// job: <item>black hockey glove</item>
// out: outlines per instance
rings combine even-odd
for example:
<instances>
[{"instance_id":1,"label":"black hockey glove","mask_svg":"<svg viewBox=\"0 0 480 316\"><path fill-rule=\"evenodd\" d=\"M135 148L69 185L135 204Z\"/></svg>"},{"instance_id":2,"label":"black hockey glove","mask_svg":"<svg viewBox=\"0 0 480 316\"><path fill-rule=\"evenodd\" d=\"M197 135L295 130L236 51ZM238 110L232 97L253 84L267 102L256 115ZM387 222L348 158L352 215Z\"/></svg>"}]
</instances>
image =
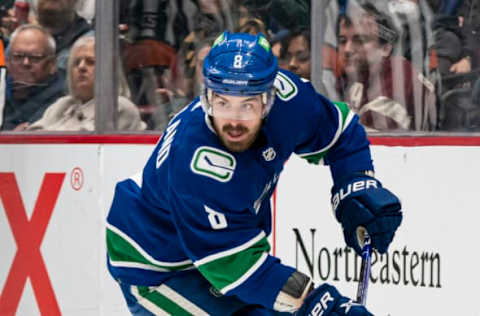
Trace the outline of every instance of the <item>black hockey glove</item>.
<instances>
[{"instance_id":1,"label":"black hockey glove","mask_svg":"<svg viewBox=\"0 0 480 316\"><path fill-rule=\"evenodd\" d=\"M325 283L316 289L307 297L302 306L295 314L295 316L308 316L312 315L335 316L374 316L362 305L354 302L348 298L341 295L335 287Z\"/></svg>"},{"instance_id":2,"label":"black hockey glove","mask_svg":"<svg viewBox=\"0 0 480 316\"><path fill-rule=\"evenodd\" d=\"M361 255L362 234L360 234L361 229L366 229L371 239L372 247L376 249L381 253L385 253L393 239L394 235L402 220L401 204L398 198L388 190L382 187L382 184L376 178L360 173L356 173L335 184L332 189L332 207L337 219L341 224L343 229L346 244L354 249L357 254Z\"/></svg>"}]
</instances>

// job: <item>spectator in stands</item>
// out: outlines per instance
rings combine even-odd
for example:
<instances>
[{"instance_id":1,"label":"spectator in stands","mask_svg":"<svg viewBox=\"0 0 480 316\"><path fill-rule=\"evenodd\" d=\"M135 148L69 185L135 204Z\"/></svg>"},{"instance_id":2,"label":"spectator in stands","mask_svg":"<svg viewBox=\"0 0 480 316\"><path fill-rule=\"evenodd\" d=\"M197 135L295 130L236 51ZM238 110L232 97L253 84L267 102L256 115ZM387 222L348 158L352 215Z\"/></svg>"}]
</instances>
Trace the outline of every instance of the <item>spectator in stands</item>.
<instances>
[{"instance_id":1,"label":"spectator in stands","mask_svg":"<svg viewBox=\"0 0 480 316\"><path fill-rule=\"evenodd\" d=\"M119 0L120 13L120 24L125 24L128 26L127 30L128 32L127 37L129 41L134 42L138 40L147 39L156 40L165 42L166 40L167 25L169 21L169 17L167 16L168 0ZM178 11L181 8L177 8ZM178 34L174 34L175 37Z\"/></svg>"},{"instance_id":2,"label":"spectator in stands","mask_svg":"<svg viewBox=\"0 0 480 316\"><path fill-rule=\"evenodd\" d=\"M261 33L268 37L268 35L266 27L263 21L257 18L251 17L239 21L239 25L235 30L235 32L249 33L248 34L256 35L259 33Z\"/></svg>"},{"instance_id":3,"label":"spectator in stands","mask_svg":"<svg viewBox=\"0 0 480 316\"><path fill-rule=\"evenodd\" d=\"M75 10L76 4L78 0L38 0L37 7L37 15L38 23L52 34L56 42L57 48L56 46L57 66L61 69L66 69L67 60L69 55L70 48L79 37L93 34L91 25L83 18L78 15Z\"/></svg>"},{"instance_id":4,"label":"spectator in stands","mask_svg":"<svg viewBox=\"0 0 480 316\"><path fill-rule=\"evenodd\" d=\"M6 130L23 130L28 124L37 120L42 116L46 108L64 94L65 78L62 71L57 71L55 60L55 41L49 33L40 26L28 24L18 27L12 34L8 53L6 58L7 76L7 89L5 106L3 114L4 120L1 129Z\"/></svg>"},{"instance_id":5,"label":"spectator in stands","mask_svg":"<svg viewBox=\"0 0 480 316\"><path fill-rule=\"evenodd\" d=\"M310 23L310 0L294 0L296 1L286 0L237 0L233 2L240 2L242 6L247 8L249 14L257 17L265 23L268 32L271 37L284 30L293 30L304 27L304 28L308 28Z\"/></svg>"},{"instance_id":6,"label":"spectator in stands","mask_svg":"<svg viewBox=\"0 0 480 316\"><path fill-rule=\"evenodd\" d=\"M289 37L290 33L292 33L288 30L284 29L284 30L278 32L272 36L270 38L270 42L272 46L272 50L273 54L277 57L278 61L278 67L283 69L287 69L286 65L287 61L284 57L282 54L281 56L283 44L285 38Z\"/></svg>"},{"instance_id":7,"label":"spectator in stands","mask_svg":"<svg viewBox=\"0 0 480 316\"><path fill-rule=\"evenodd\" d=\"M131 44L126 43L124 51L124 62L127 74L127 78L134 103L139 107L142 119L147 123L147 129L163 129L167 124L170 119L170 114L175 111L179 106L183 106L187 102L176 98L176 92L174 89L170 90L171 84L167 78L169 76L170 68L176 58L176 54L174 48L162 41L151 39L144 39Z\"/></svg>"},{"instance_id":8,"label":"spectator in stands","mask_svg":"<svg viewBox=\"0 0 480 316\"><path fill-rule=\"evenodd\" d=\"M467 52L464 56L470 56L471 60L472 69L479 68L480 66L480 0L464 0L459 10L460 24L466 39L465 42L465 49Z\"/></svg>"},{"instance_id":9,"label":"spectator in stands","mask_svg":"<svg viewBox=\"0 0 480 316\"><path fill-rule=\"evenodd\" d=\"M195 53L194 59L195 61L195 70L194 75L193 90L196 96L202 93L201 89L203 85L204 79L202 70L203 68L203 63L205 58L209 52L212 46L215 39L213 38L206 38L206 39L198 43Z\"/></svg>"},{"instance_id":10,"label":"spectator in stands","mask_svg":"<svg viewBox=\"0 0 480 316\"><path fill-rule=\"evenodd\" d=\"M204 58L210 50L215 39L215 37L207 37L207 38L197 41L193 51L189 52L189 62L184 64L180 62L174 63L172 68L166 74L163 80L164 86L160 87L157 91L160 95L161 100L164 100L169 102L174 113L177 112L193 99L194 96L200 94L203 83L203 77L202 70ZM154 116L155 120L158 121L158 112ZM156 124L155 129L159 129L158 123Z\"/></svg>"},{"instance_id":11,"label":"spectator in stands","mask_svg":"<svg viewBox=\"0 0 480 316\"><path fill-rule=\"evenodd\" d=\"M35 17L31 9L33 6L30 2L32 0L26 1L18 1L14 2L13 0L7 1L0 1L0 30L3 42L8 44L8 40L10 36L13 32L19 25L26 24L37 24Z\"/></svg>"},{"instance_id":12,"label":"spectator in stands","mask_svg":"<svg viewBox=\"0 0 480 316\"><path fill-rule=\"evenodd\" d=\"M433 31L433 48L438 57L439 81L437 92L439 96L439 116L438 129L448 131L456 131L463 132L480 130L480 113L477 109L474 84L480 69L480 0L426 0L434 13L434 17L432 25Z\"/></svg>"},{"instance_id":13,"label":"spectator in stands","mask_svg":"<svg viewBox=\"0 0 480 316\"><path fill-rule=\"evenodd\" d=\"M467 73L480 66L480 1L476 0L466 0L462 1L441 1L438 3L432 3L433 8L436 13L433 25L434 33L434 46L437 52L439 63L439 69L442 76L453 74ZM442 92L443 93L453 88L453 86L445 86Z\"/></svg>"},{"instance_id":14,"label":"spectator in stands","mask_svg":"<svg viewBox=\"0 0 480 316\"><path fill-rule=\"evenodd\" d=\"M218 6L218 1L213 1L209 6L207 1L200 1L197 5L197 9L193 15L192 20L192 30L184 39L178 50L178 63L183 63L185 66L184 72L188 78L193 78L194 65L195 63L193 59L197 44L207 38L215 37L228 27L226 18L221 7ZM187 97L193 98L194 95L186 92Z\"/></svg>"},{"instance_id":15,"label":"spectator in stands","mask_svg":"<svg viewBox=\"0 0 480 316\"><path fill-rule=\"evenodd\" d=\"M340 15L337 25L339 63L343 69L337 84L337 88L342 100L346 101L359 114L361 123L370 131L420 130L434 129L436 122L436 115L434 87L428 80L415 70L409 62L402 56L392 56L393 46L397 38L397 34L388 16L377 10L373 5L365 4L358 12L352 11L347 15Z\"/></svg>"},{"instance_id":16,"label":"spectator in stands","mask_svg":"<svg viewBox=\"0 0 480 316\"><path fill-rule=\"evenodd\" d=\"M303 78L310 80L311 78L311 41L310 30L306 28L301 28L292 32L282 43L282 49L280 53L280 60L284 61L282 64L282 68L286 69L294 73Z\"/></svg>"},{"instance_id":17,"label":"spectator in stands","mask_svg":"<svg viewBox=\"0 0 480 316\"><path fill-rule=\"evenodd\" d=\"M95 105L94 92L95 70L95 46L94 37L86 36L77 40L72 47L71 54L68 60L67 75L69 94L59 99L46 110L42 118L28 127L28 130L83 131L93 131L95 126ZM119 80L120 94L118 101L118 116L117 125L119 130L144 130L146 125L141 119L137 108L127 97L129 94L125 79L120 76Z\"/></svg>"}]
</instances>

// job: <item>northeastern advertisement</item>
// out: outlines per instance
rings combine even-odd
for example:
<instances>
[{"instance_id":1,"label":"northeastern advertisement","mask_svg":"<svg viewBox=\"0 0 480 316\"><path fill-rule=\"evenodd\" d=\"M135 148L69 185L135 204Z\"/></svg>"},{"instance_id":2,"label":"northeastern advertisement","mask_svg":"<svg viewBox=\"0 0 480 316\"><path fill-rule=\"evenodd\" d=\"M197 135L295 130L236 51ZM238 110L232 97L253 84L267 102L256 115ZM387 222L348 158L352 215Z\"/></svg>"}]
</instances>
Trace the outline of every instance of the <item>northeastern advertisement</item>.
<instances>
[{"instance_id":1,"label":"northeastern advertisement","mask_svg":"<svg viewBox=\"0 0 480 316\"><path fill-rule=\"evenodd\" d=\"M108 273L105 264L105 217L112 199L115 183L140 171L153 148L153 142L141 144L33 144L0 144L0 315L129 315L120 290ZM372 149L377 178L400 197L403 205L404 219L388 252L382 255L373 252L367 306L376 315L478 315L475 305L478 293L475 285L480 283L478 268L480 257L478 250L480 214L478 205L480 169L480 147L472 145L396 146L375 144ZM272 252L284 262L313 277L316 284L327 282L337 287L344 295L355 298L359 277L361 260L344 242L341 227L335 220L330 203L331 178L328 167L309 164L293 155L281 173L273 200L274 229L271 236Z\"/></svg>"}]
</instances>

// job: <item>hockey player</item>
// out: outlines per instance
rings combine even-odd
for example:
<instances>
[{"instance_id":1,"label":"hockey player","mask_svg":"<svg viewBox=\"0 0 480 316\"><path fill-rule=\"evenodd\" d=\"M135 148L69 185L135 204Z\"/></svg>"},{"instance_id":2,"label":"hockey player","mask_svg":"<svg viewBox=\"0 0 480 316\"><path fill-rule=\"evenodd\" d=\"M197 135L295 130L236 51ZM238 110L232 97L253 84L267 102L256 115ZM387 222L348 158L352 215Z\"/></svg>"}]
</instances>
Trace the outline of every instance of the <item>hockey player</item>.
<instances>
[{"instance_id":1,"label":"hockey player","mask_svg":"<svg viewBox=\"0 0 480 316\"><path fill-rule=\"evenodd\" d=\"M331 102L315 91L311 84L286 71L277 69L277 61L265 36L224 32L215 42L204 62L203 70L205 85L202 95L187 106L171 120L141 173L117 184L107 223L108 269L118 282L133 315L278 315L295 312L300 315L372 315L362 306L352 302L327 283L314 287L310 278L269 254L270 247L267 238L271 231L271 211L269 201L285 162L293 152L311 163L329 165L333 179L332 202L337 219L342 225L346 244L361 253L357 229L362 226L370 233L372 245L381 253L385 253L402 219L400 201L373 177L373 167L365 131L345 104Z\"/></svg>"}]
</instances>

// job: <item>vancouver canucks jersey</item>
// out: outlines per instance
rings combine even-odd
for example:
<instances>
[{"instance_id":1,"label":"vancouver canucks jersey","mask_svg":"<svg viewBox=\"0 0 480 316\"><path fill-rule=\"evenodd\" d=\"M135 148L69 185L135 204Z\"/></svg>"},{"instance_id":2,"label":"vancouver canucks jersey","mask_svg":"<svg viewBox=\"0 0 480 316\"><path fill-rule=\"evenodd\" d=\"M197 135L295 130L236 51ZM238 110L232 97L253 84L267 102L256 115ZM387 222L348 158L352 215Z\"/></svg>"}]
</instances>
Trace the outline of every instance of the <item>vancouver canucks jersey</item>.
<instances>
[{"instance_id":1,"label":"vancouver canucks jersey","mask_svg":"<svg viewBox=\"0 0 480 316\"><path fill-rule=\"evenodd\" d=\"M286 71L279 71L275 81L277 92L273 107L264 122L257 140L252 147L243 152L230 152L219 140L208 116L203 112L199 99L195 100L171 120L141 173L117 184L113 201L107 220L107 242L109 270L114 277L128 284L156 286L168 277L196 269L217 289L225 295L235 295L247 303L258 304L271 308L279 291L294 270L269 254L270 246L267 238L271 231L271 219L270 198L275 188L284 164L291 154L295 153L312 163L327 163L330 167L334 181L349 173L362 170L373 170L367 138L355 115L342 103L332 103L314 90L311 84Z\"/></svg>"}]
</instances>

